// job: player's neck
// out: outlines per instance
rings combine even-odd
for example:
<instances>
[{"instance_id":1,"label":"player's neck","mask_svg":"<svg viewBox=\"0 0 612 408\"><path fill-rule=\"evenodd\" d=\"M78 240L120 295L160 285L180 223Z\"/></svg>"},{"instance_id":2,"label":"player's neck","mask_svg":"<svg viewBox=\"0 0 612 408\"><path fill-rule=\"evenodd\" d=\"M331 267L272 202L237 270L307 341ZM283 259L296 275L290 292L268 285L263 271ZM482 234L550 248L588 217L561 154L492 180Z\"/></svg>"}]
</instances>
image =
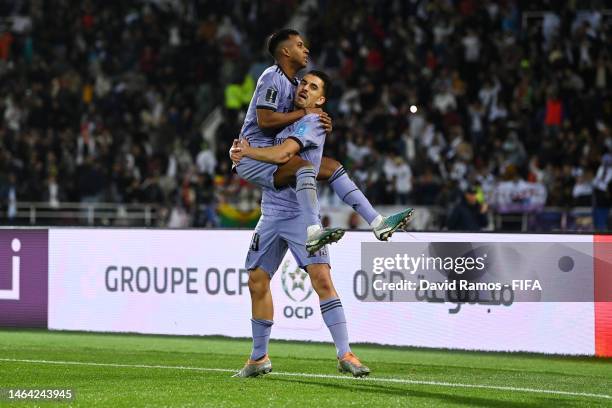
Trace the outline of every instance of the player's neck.
<instances>
[{"instance_id":1,"label":"player's neck","mask_svg":"<svg viewBox=\"0 0 612 408\"><path fill-rule=\"evenodd\" d=\"M278 61L277 64L283 72L288 78L288 79L293 80L295 77L298 71L299 70L295 67L288 61L284 60L282 61Z\"/></svg>"}]
</instances>

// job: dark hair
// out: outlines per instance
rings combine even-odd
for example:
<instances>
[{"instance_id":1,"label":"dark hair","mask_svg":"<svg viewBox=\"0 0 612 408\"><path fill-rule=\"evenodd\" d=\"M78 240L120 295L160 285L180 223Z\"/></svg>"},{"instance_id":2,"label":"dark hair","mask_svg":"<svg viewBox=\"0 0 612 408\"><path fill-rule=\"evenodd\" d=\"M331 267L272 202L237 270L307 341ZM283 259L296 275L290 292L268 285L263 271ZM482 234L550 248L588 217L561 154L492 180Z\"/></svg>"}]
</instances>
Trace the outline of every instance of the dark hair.
<instances>
[{"instance_id":1,"label":"dark hair","mask_svg":"<svg viewBox=\"0 0 612 408\"><path fill-rule=\"evenodd\" d=\"M267 42L267 47L269 52L272 57L276 58L276 54L279 44L290 38L292 36L300 36L299 32L293 29L286 28L272 34L269 38Z\"/></svg>"},{"instance_id":2,"label":"dark hair","mask_svg":"<svg viewBox=\"0 0 612 408\"><path fill-rule=\"evenodd\" d=\"M327 97L329 95L332 84L331 79L326 73L321 71L316 70L312 70L308 72L307 71L306 75L313 75L319 78L323 83L323 96Z\"/></svg>"}]
</instances>

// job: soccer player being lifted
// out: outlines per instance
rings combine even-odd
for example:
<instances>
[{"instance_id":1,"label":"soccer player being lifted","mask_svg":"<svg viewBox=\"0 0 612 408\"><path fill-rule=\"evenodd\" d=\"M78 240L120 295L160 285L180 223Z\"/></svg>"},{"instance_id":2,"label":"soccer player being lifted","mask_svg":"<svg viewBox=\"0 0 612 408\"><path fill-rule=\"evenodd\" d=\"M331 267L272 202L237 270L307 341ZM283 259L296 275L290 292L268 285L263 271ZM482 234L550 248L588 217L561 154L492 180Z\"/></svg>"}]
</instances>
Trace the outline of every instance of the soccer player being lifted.
<instances>
[{"instance_id":1,"label":"soccer player being lifted","mask_svg":"<svg viewBox=\"0 0 612 408\"><path fill-rule=\"evenodd\" d=\"M278 189L294 184L297 197L296 205L302 209L307 219L306 227L307 231L306 246L309 253L313 253L325 245L339 240L345 232L338 228L321 228L319 218L319 206L316 190L316 180L326 180L340 199L359 213L372 228L375 235L379 240L387 240L396 230L407 226L414 210L410 208L387 217L380 215L350 178L341 164L336 160L326 157L322 158L318 175L314 170L314 165L301 155L288 154L286 149L280 149L277 156L269 163L262 161L261 157L245 155L235 168L240 177L263 188ZM240 142L235 141L230 152L238 152L247 144L253 147L269 147L273 145L276 134L282 129L311 114L315 114L315 124L322 126L327 133L331 133L331 118L319 107L294 107L295 92L298 85L296 74L307 66L309 51L299 33L290 29L284 29L270 36L268 43L268 50L277 63L267 68L258 79L255 93L249 105L240 136ZM261 202L262 207L268 204L269 198L264 195Z\"/></svg>"},{"instance_id":2,"label":"soccer player being lifted","mask_svg":"<svg viewBox=\"0 0 612 408\"><path fill-rule=\"evenodd\" d=\"M331 334L336 347L339 370L359 377L368 375L370 371L351 351L349 344L346 319L342 305L331 279L329 256L326 245L310 255L305 248L306 228L311 221L310 216L298 204L298 192L292 188L278 190L272 187L263 187L262 216L256 228L246 260L246 267L249 271L249 287L252 305L252 319L253 347L251 355L244 367L234 377L251 377L269 373L272 367L268 354L268 346L273 320L273 306L270 282L289 248L299 266L309 274L312 285L319 297L322 316ZM241 153L234 153L234 159L240 163L247 157L269 162L277 162L279 157L294 157L298 154L310 164L315 177L321 165L326 132L320 124L318 114L307 114L275 136L274 146L257 148L244 144ZM300 81L295 98L296 109L306 109L323 106L330 84L329 77L320 71L310 71Z\"/></svg>"}]
</instances>

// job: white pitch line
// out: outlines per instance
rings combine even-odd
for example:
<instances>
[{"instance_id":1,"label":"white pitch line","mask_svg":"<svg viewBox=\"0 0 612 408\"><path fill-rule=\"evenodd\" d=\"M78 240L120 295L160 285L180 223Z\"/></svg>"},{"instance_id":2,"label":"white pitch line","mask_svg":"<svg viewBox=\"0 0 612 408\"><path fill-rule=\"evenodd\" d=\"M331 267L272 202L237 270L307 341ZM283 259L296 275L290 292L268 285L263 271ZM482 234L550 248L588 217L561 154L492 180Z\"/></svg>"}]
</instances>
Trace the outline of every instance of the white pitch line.
<instances>
[{"instance_id":1,"label":"white pitch line","mask_svg":"<svg viewBox=\"0 0 612 408\"><path fill-rule=\"evenodd\" d=\"M355 378L348 376L303 373L281 372L274 371L267 375L277 376L315 378L341 380L346 380L360 382L379 382L394 383L414 385L426 385L446 387L483 389L558 395L612 399L612 395L589 393L573 392L558 390L539 389L519 387L487 385L441 382L433 381L370 377L362 378ZM177 366L153 365L131 364L86 362L74 361L37 360L0 358L0 361L7 362L14 362L40 364L69 365L95 366L108 367L133 368L158 369L187 370L193 371L212 372L234 373L238 370L231 369Z\"/></svg>"}]
</instances>

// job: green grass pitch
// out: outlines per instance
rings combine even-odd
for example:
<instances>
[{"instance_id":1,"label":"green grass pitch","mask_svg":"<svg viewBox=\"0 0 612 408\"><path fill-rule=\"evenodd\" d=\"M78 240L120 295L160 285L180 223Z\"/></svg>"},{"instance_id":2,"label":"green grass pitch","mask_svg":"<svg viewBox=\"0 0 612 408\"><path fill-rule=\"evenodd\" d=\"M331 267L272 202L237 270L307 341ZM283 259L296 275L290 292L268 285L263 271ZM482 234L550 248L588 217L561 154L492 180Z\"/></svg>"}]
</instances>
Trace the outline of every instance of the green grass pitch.
<instances>
[{"instance_id":1,"label":"green grass pitch","mask_svg":"<svg viewBox=\"0 0 612 408\"><path fill-rule=\"evenodd\" d=\"M354 350L374 372L369 379L353 379L336 372L335 351L332 344L271 341L270 352L275 372L264 377L249 379L231 378L231 371L241 367L250 352L250 341L212 337L189 337L53 332L38 330L0 330L0 388L73 388L76 396L72 402L18 402L0 401L0 406L152 407L157 406L211 407L264 406L292 407L357 406L380 407L396 406L425 407L555 407L612 407L612 361L607 359L559 357L525 354L467 352L355 345Z\"/></svg>"}]
</instances>

